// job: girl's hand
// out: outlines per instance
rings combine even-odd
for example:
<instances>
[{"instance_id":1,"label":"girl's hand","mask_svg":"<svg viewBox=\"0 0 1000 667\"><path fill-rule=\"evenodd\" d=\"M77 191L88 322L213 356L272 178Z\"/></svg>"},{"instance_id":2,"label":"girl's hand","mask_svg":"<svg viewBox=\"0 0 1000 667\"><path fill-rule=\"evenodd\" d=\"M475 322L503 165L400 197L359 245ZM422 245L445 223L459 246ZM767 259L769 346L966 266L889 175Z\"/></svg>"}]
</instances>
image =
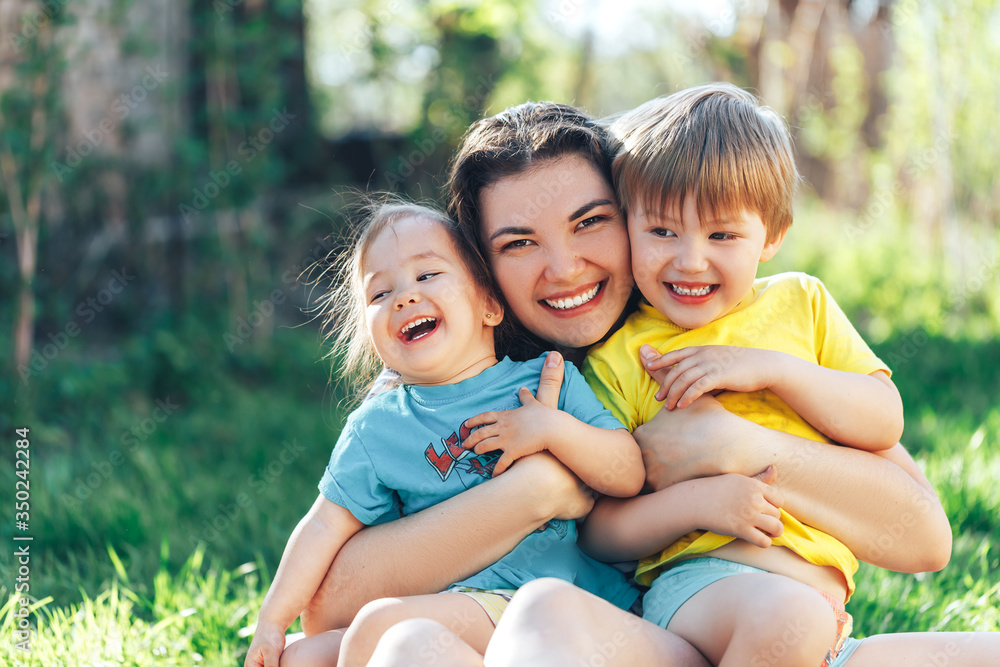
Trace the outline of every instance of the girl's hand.
<instances>
[{"instance_id":1,"label":"girl's hand","mask_svg":"<svg viewBox=\"0 0 1000 667\"><path fill-rule=\"evenodd\" d=\"M755 477L731 474L694 480L698 485L698 489L703 498L699 503L702 513L698 520L699 526L716 533L742 539L758 547L765 548L771 546L772 538L780 536L783 531L779 510L783 502L783 495L773 484L776 479L776 472L774 466L770 466Z\"/></svg>"},{"instance_id":2,"label":"girl's hand","mask_svg":"<svg viewBox=\"0 0 1000 667\"><path fill-rule=\"evenodd\" d=\"M284 630L277 625L259 620L249 649L245 660L244 667L278 667L280 658L285 646L285 637Z\"/></svg>"},{"instance_id":3,"label":"girl's hand","mask_svg":"<svg viewBox=\"0 0 1000 667\"><path fill-rule=\"evenodd\" d=\"M669 410L686 407L699 397L706 393L714 395L724 390L750 392L768 388L771 383L768 373L773 367L775 353L771 351L731 346L694 346L672 351L660 356L652 346L644 345L640 352L645 369L661 386L654 398L658 401L665 401L664 407Z\"/></svg>"},{"instance_id":4,"label":"girl's hand","mask_svg":"<svg viewBox=\"0 0 1000 667\"><path fill-rule=\"evenodd\" d=\"M518 409L482 413L466 421L466 425L475 429L462 445L478 454L502 449L503 453L494 465L493 476L500 475L519 458L545 450L565 413L553 408L547 407L538 401L525 386L518 393L522 406Z\"/></svg>"}]
</instances>

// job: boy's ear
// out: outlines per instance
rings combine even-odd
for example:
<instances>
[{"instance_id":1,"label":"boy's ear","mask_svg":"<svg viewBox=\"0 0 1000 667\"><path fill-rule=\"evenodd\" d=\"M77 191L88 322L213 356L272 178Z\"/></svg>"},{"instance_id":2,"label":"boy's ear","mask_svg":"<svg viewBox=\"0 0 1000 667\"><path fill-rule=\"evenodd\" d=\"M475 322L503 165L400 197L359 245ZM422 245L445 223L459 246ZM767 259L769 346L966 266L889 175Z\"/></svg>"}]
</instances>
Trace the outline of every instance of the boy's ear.
<instances>
[{"instance_id":1,"label":"boy's ear","mask_svg":"<svg viewBox=\"0 0 1000 667\"><path fill-rule=\"evenodd\" d=\"M777 253L781 246L787 232L787 228L781 231L775 238L770 241L766 242L762 250L759 262L765 262L772 258Z\"/></svg>"},{"instance_id":2,"label":"boy's ear","mask_svg":"<svg viewBox=\"0 0 1000 667\"><path fill-rule=\"evenodd\" d=\"M504 309L497 300L491 297L486 300L486 308L483 320L484 325L494 327L498 325L502 322L504 315Z\"/></svg>"}]
</instances>

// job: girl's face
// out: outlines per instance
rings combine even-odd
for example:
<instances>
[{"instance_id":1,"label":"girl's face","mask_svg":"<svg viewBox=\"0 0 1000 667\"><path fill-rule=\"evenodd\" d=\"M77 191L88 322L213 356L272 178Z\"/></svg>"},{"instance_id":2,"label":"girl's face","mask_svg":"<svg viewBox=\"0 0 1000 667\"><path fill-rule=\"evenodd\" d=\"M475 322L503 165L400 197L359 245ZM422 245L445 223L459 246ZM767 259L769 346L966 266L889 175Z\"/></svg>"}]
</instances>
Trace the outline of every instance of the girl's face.
<instances>
[{"instance_id":1,"label":"girl's face","mask_svg":"<svg viewBox=\"0 0 1000 667\"><path fill-rule=\"evenodd\" d=\"M400 373L404 383L425 385L452 384L476 375L496 363L492 328L502 320L503 314L498 304L482 295L469 274L447 231L440 222L426 218L410 217L399 220L376 236L365 254L361 269L367 328L379 357L386 366Z\"/></svg>"},{"instance_id":2,"label":"girl's face","mask_svg":"<svg viewBox=\"0 0 1000 667\"><path fill-rule=\"evenodd\" d=\"M501 180L480 193L484 243L495 277L511 309L525 327L548 342L570 348L583 348L600 340L620 317L633 287L627 232L612 187L586 158L573 153L540 164L531 170Z\"/></svg>"}]
</instances>

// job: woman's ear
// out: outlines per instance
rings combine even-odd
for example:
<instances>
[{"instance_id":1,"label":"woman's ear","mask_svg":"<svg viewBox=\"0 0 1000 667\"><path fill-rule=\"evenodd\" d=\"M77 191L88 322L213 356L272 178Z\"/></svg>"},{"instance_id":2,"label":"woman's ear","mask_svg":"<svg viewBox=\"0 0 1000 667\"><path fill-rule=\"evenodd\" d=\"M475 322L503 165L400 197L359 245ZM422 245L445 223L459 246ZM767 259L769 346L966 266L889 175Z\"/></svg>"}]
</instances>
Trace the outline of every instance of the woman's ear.
<instances>
[{"instance_id":1,"label":"woman's ear","mask_svg":"<svg viewBox=\"0 0 1000 667\"><path fill-rule=\"evenodd\" d=\"M497 300L491 297L486 300L486 309L483 320L484 325L494 327L500 324L503 320L504 314L504 310Z\"/></svg>"}]
</instances>

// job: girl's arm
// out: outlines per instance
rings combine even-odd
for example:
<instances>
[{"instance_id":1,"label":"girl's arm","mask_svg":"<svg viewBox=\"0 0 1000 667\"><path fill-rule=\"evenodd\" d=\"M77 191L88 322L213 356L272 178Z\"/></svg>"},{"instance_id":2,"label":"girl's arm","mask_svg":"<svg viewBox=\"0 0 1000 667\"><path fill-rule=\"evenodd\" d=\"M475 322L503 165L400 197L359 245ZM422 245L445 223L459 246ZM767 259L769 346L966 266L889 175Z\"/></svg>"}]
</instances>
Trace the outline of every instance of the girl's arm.
<instances>
[{"instance_id":1,"label":"girl's arm","mask_svg":"<svg viewBox=\"0 0 1000 667\"><path fill-rule=\"evenodd\" d=\"M612 562L635 560L656 552L694 530L702 529L743 539L759 547L768 547L783 530L780 518L782 492L770 485L775 479L775 469L770 468L758 479L736 474L730 474L685 481L659 491L629 499L601 498L580 528L579 541L582 549L597 559Z\"/></svg>"},{"instance_id":2,"label":"girl's arm","mask_svg":"<svg viewBox=\"0 0 1000 667\"><path fill-rule=\"evenodd\" d=\"M868 451L885 451L897 443L903 432L903 407L898 391L885 371L875 371L870 375L836 370L810 363L792 355L776 351L718 345L689 347L669 352L661 357L652 355L650 346L643 347L643 360L648 372L663 385L656 396L668 409L685 408L702 394L723 390L747 392L770 389L811 425L834 441Z\"/></svg>"},{"instance_id":3,"label":"girl's arm","mask_svg":"<svg viewBox=\"0 0 1000 667\"><path fill-rule=\"evenodd\" d=\"M480 454L496 450L503 450L503 454L494 466L494 475L499 475L512 463L521 457L541 451L548 450L590 487L602 494L618 497L632 497L641 490L645 477L640 450L628 430L599 428L585 423L563 411L545 406L535 399L525 387L518 393L523 406L513 410L485 412L466 421L466 425L475 429L464 442L464 446Z\"/></svg>"},{"instance_id":4,"label":"girl's arm","mask_svg":"<svg viewBox=\"0 0 1000 667\"><path fill-rule=\"evenodd\" d=\"M348 540L364 526L346 509L320 495L306 515L298 524L289 539L276 574L260 610L257 627L246 661L246 665L278 666L277 660L284 647L284 633L314 595L322 582L328 565Z\"/></svg>"},{"instance_id":5,"label":"girl's arm","mask_svg":"<svg viewBox=\"0 0 1000 667\"><path fill-rule=\"evenodd\" d=\"M684 480L727 473L754 474L773 464L779 473L776 485L784 493L784 508L800 520L838 538L860 559L884 568L905 572L937 571L946 566L951 554L951 528L934 490L901 445L877 454L821 443L765 428L729 412L712 397L702 397L683 410L660 411L655 418L633 432L643 451L648 486L659 490Z\"/></svg>"}]
</instances>

